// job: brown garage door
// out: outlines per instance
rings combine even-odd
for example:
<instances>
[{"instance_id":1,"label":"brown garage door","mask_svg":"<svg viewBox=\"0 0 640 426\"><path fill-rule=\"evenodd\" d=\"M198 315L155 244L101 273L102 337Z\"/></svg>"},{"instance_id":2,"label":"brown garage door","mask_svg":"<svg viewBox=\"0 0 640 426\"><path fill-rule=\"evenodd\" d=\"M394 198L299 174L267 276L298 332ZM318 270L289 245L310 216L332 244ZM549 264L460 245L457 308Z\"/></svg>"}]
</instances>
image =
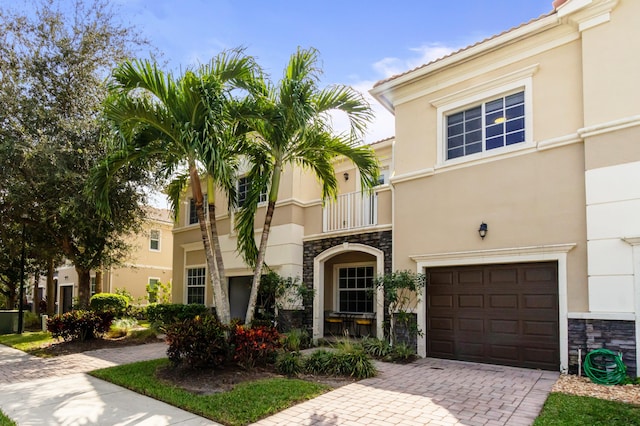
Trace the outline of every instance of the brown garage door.
<instances>
[{"instance_id":1,"label":"brown garage door","mask_svg":"<svg viewBox=\"0 0 640 426\"><path fill-rule=\"evenodd\" d=\"M432 268L427 270L427 356L553 370L559 370L558 301L557 263L533 263Z\"/></svg>"}]
</instances>

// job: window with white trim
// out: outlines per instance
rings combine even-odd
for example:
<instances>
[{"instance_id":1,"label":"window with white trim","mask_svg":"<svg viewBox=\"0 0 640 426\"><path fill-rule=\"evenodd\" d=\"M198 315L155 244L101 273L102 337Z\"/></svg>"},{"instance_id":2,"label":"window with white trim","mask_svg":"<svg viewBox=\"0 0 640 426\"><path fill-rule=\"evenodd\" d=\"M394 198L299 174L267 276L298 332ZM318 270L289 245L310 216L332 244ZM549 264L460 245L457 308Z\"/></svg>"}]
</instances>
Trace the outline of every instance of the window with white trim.
<instances>
[{"instance_id":1,"label":"window with white trim","mask_svg":"<svg viewBox=\"0 0 640 426\"><path fill-rule=\"evenodd\" d=\"M350 266L348 267L339 267L337 281L337 307L339 312L358 313L374 313L374 281L375 279L373 266Z\"/></svg>"},{"instance_id":2,"label":"window with white trim","mask_svg":"<svg viewBox=\"0 0 640 426\"><path fill-rule=\"evenodd\" d=\"M204 267L198 267L196 268L187 268L186 281L186 295L187 297L186 304L205 304L205 298L206 271Z\"/></svg>"},{"instance_id":3,"label":"window with white trim","mask_svg":"<svg viewBox=\"0 0 640 426\"><path fill-rule=\"evenodd\" d=\"M238 177L237 186L238 207L242 207L246 201L250 188L251 180L246 176ZM260 193L259 203L265 203L267 200L267 192L265 191Z\"/></svg>"},{"instance_id":4,"label":"window with white trim","mask_svg":"<svg viewBox=\"0 0 640 426\"><path fill-rule=\"evenodd\" d=\"M90 297L96 294L96 278L95 276L91 276L90 279Z\"/></svg>"},{"instance_id":5,"label":"window with white trim","mask_svg":"<svg viewBox=\"0 0 640 426\"><path fill-rule=\"evenodd\" d=\"M446 119L446 160L449 160L525 142L525 94L523 90L518 92L499 97L466 109L447 114Z\"/></svg>"},{"instance_id":6,"label":"window with white trim","mask_svg":"<svg viewBox=\"0 0 640 426\"><path fill-rule=\"evenodd\" d=\"M389 167L381 167L379 170L377 185L384 185L389 183Z\"/></svg>"},{"instance_id":7,"label":"window with white trim","mask_svg":"<svg viewBox=\"0 0 640 426\"><path fill-rule=\"evenodd\" d=\"M149 249L152 251L160 251L160 234L161 236L160 230L155 229L151 229L149 235Z\"/></svg>"},{"instance_id":8,"label":"window with white trim","mask_svg":"<svg viewBox=\"0 0 640 426\"><path fill-rule=\"evenodd\" d=\"M190 197L189 202L188 221L188 225L194 224L198 223L197 211L196 210L195 199ZM204 194L203 198L203 202L205 218L208 217L208 205L207 194Z\"/></svg>"}]
</instances>

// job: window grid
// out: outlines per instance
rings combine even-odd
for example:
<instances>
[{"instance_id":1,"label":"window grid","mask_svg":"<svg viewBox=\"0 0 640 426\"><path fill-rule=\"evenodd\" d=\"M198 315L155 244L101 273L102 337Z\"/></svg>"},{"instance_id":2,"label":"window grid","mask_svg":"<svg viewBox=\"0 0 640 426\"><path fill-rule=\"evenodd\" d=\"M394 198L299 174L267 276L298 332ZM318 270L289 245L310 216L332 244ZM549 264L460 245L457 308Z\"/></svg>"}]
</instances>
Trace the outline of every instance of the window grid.
<instances>
[{"instance_id":1,"label":"window grid","mask_svg":"<svg viewBox=\"0 0 640 426\"><path fill-rule=\"evenodd\" d=\"M447 116L447 151L446 156L447 160L461 157L526 141L525 140L525 108L524 90L520 92L489 101L478 106L461 111Z\"/></svg>"},{"instance_id":2,"label":"window grid","mask_svg":"<svg viewBox=\"0 0 640 426\"><path fill-rule=\"evenodd\" d=\"M195 203L195 199L190 197L189 202L189 212L188 223L189 225L198 223L198 219L196 209ZM205 217L209 216L208 215L208 207L207 209L208 203L207 194L204 194L203 199L203 204L205 207Z\"/></svg>"},{"instance_id":3,"label":"window grid","mask_svg":"<svg viewBox=\"0 0 640 426\"><path fill-rule=\"evenodd\" d=\"M250 187L250 179L245 176L238 179L237 189L238 203L238 207L242 207L246 200ZM263 203L267 201L267 192L261 192L259 199L259 203Z\"/></svg>"},{"instance_id":4,"label":"window grid","mask_svg":"<svg viewBox=\"0 0 640 426\"><path fill-rule=\"evenodd\" d=\"M187 304L192 304L196 303L201 304L205 304L205 292L206 274L204 266L199 268L187 268Z\"/></svg>"},{"instance_id":5,"label":"window grid","mask_svg":"<svg viewBox=\"0 0 640 426\"><path fill-rule=\"evenodd\" d=\"M150 250L155 251L160 251L160 231L158 230L151 230L150 233Z\"/></svg>"},{"instance_id":6,"label":"window grid","mask_svg":"<svg viewBox=\"0 0 640 426\"><path fill-rule=\"evenodd\" d=\"M96 277L94 276L92 277L90 277L90 296L92 296L96 294Z\"/></svg>"},{"instance_id":7,"label":"window grid","mask_svg":"<svg viewBox=\"0 0 640 426\"><path fill-rule=\"evenodd\" d=\"M338 307L340 312L363 313L373 313L373 297L374 275L372 266L364 266L362 267L355 267L339 268L338 285Z\"/></svg>"}]
</instances>

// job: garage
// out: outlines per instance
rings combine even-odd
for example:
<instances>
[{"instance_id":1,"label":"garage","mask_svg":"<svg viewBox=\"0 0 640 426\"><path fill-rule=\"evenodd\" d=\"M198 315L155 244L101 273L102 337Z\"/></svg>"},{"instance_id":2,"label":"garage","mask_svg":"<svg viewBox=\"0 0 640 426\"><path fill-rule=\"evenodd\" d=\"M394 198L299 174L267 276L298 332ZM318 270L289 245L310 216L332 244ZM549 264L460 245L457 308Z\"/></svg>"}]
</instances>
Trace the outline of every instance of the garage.
<instances>
[{"instance_id":1,"label":"garage","mask_svg":"<svg viewBox=\"0 0 640 426\"><path fill-rule=\"evenodd\" d=\"M434 357L558 371L560 363L559 346L558 277L556 262L440 267L427 269L426 332L427 356Z\"/></svg>"}]
</instances>

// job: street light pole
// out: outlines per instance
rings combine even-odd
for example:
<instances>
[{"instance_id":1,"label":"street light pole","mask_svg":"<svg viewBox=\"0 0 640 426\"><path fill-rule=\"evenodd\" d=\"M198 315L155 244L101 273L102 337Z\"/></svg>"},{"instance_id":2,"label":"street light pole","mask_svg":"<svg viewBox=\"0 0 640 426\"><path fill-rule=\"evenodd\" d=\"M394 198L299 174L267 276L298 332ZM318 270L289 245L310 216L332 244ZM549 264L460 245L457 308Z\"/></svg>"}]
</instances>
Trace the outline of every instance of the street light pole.
<instances>
[{"instance_id":1,"label":"street light pole","mask_svg":"<svg viewBox=\"0 0 640 426\"><path fill-rule=\"evenodd\" d=\"M26 243L25 238L25 231L26 223L23 217L22 224L22 239L21 262L20 284L19 293L19 306L18 329L18 334L22 334L23 330L23 310L24 288L25 262L25 247Z\"/></svg>"}]
</instances>

